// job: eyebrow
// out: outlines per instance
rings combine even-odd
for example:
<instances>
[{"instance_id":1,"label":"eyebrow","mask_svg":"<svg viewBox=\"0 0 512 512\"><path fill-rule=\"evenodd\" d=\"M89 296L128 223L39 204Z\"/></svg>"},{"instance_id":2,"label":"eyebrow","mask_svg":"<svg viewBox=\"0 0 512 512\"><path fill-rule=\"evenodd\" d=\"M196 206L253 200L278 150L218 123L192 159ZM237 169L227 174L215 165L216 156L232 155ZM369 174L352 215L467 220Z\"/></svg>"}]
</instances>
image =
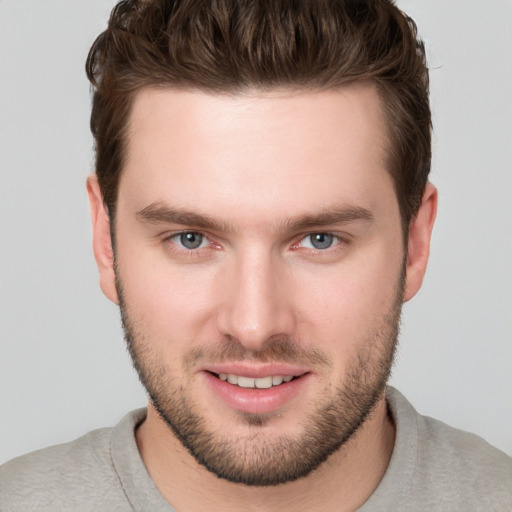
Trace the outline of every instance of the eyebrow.
<instances>
[{"instance_id":1,"label":"eyebrow","mask_svg":"<svg viewBox=\"0 0 512 512\"><path fill-rule=\"evenodd\" d=\"M193 226L200 229L212 230L224 232L232 231L232 227L226 223L218 220L210 216L182 209L176 209L157 202L149 205L136 213L136 217L141 220L153 224L158 224L162 223L169 224L179 224L189 226Z\"/></svg>"},{"instance_id":2,"label":"eyebrow","mask_svg":"<svg viewBox=\"0 0 512 512\"><path fill-rule=\"evenodd\" d=\"M360 206L350 205L344 205L346 206L331 208L323 211L317 214L310 214L303 215L285 222L285 227L292 231L298 231L317 227L328 226L338 224L343 224L356 221L372 221L374 218L373 213L368 209Z\"/></svg>"},{"instance_id":3,"label":"eyebrow","mask_svg":"<svg viewBox=\"0 0 512 512\"><path fill-rule=\"evenodd\" d=\"M157 201L149 205L136 213L136 217L141 220L153 224L178 224L196 228L221 232L230 232L235 230L230 224L207 215L183 209L174 208ZM361 206L349 205L331 208L324 210L319 213L302 215L278 223L276 231L296 231L358 221L371 221L375 218L370 210Z\"/></svg>"}]
</instances>

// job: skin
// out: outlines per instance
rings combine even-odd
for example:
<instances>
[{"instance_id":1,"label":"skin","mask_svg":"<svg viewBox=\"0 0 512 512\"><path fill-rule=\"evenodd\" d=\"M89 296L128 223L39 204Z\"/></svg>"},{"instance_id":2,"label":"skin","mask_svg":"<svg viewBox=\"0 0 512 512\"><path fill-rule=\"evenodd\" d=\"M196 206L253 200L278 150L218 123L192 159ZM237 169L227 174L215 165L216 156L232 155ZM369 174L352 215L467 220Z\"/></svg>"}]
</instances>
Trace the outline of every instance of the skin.
<instances>
[{"instance_id":1,"label":"skin","mask_svg":"<svg viewBox=\"0 0 512 512\"><path fill-rule=\"evenodd\" d=\"M305 422L320 405L335 396L336 388L345 386L356 361L363 359L377 363L392 353L394 341L389 333L378 340L378 333L386 331L397 297L407 301L418 292L425 272L438 195L433 185L427 185L418 214L412 219L407 244L403 241L398 205L390 175L385 168L386 129L382 119L380 100L373 85L359 84L334 91L314 92L288 91L254 92L242 96L212 95L194 91L142 90L136 97L130 122L128 152L120 183L115 227L117 277L123 288L124 304L148 367L166 384L183 386L183 394L193 403L212 432L236 446L257 432L259 442L272 446L279 435L294 439L302 436ZM365 502L380 482L392 453L395 429L387 414L385 396L381 392L372 411L353 437L308 476L276 487L249 487L217 478L194 460L149 402L147 418L135 434L143 460L160 493L178 510L311 510L353 510ZM209 387L203 365L212 365L218 347L234 344L249 360L235 363L253 370L268 364L260 358L275 339L292 339L295 347L320 351L327 364L304 363L309 376L300 383L300 392L266 413L259 427ZM95 175L88 179L96 257L102 290L111 301L119 303L109 222ZM206 243L194 252L183 247L177 232L196 231L206 236ZM325 250L311 248L310 233L333 233L334 244ZM352 218L322 220L322 213L356 211ZM206 228L184 211L214 219L217 223ZM181 213L181 217L143 214L163 209ZM189 357L193 349L207 355L200 363ZM403 297L398 283L405 271Z\"/></svg>"}]
</instances>

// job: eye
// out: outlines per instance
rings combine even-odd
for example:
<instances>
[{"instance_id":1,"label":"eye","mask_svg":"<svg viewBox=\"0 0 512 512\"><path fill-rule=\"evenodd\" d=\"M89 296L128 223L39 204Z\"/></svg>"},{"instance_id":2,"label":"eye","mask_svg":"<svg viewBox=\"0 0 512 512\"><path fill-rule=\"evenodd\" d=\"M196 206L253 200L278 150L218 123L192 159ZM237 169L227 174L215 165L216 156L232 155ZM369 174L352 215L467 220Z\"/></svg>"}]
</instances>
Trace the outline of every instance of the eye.
<instances>
[{"instance_id":1,"label":"eye","mask_svg":"<svg viewBox=\"0 0 512 512\"><path fill-rule=\"evenodd\" d=\"M170 238L173 242L189 250L193 250L201 248L207 246L209 242L205 236L200 233L196 232L183 232L175 235Z\"/></svg>"},{"instance_id":2,"label":"eye","mask_svg":"<svg viewBox=\"0 0 512 512\"><path fill-rule=\"evenodd\" d=\"M319 250L323 250L328 249L340 241L338 237L330 233L319 233L312 233L307 236L300 241L299 246Z\"/></svg>"}]
</instances>

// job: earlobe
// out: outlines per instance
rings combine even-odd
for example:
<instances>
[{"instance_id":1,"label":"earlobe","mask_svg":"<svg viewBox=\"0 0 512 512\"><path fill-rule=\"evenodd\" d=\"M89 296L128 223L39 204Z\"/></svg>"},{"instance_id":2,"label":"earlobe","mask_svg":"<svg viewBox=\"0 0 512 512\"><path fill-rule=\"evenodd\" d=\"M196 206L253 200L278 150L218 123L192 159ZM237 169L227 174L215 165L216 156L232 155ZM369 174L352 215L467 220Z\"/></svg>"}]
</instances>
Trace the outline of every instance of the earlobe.
<instances>
[{"instance_id":1,"label":"earlobe","mask_svg":"<svg viewBox=\"0 0 512 512\"><path fill-rule=\"evenodd\" d=\"M408 250L406 270L406 282L404 294L404 301L407 301L416 295L420 288L425 274L429 256L431 237L437 211L438 197L437 190L432 184L428 183L424 192L421 204L415 217L411 220L409 228L408 246Z\"/></svg>"},{"instance_id":2,"label":"earlobe","mask_svg":"<svg viewBox=\"0 0 512 512\"><path fill-rule=\"evenodd\" d=\"M100 286L105 296L113 302L118 304L118 297L115 283L114 260L114 255L110 229L110 221L107 209L103 201L103 197L98 182L97 177L94 173L87 178L87 190L89 198L93 235L93 249L100 276Z\"/></svg>"}]
</instances>

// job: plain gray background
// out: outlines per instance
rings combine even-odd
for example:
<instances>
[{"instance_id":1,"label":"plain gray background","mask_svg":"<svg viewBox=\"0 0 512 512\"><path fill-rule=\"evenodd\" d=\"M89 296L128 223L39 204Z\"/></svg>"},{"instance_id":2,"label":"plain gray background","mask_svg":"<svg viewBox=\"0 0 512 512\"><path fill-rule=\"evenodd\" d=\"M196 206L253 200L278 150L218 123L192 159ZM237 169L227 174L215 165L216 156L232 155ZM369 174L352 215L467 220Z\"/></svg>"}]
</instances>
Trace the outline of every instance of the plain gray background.
<instances>
[{"instance_id":1,"label":"plain gray background","mask_svg":"<svg viewBox=\"0 0 512 512\"><path fill-rule=\"evenodd\" d=\"M92 139L88 131L89 91L83 68L89 46L105 25L112 0L0 0L0 458L0 462L25 452L72 439L93 428L113 424L128 410L145 404L145 397L125 352L117 309L101 295L91 247L91 236L84 180L92 168ZM431 260L422 292L405 308L400 350L392 381L421 412L477 433L512 456L512 204L512 2L508 0L402 0L398 4L415 19L428 47L435 131L432 180L440 190L440 207L433 239Z\"/></svg>"}]
</instances>

